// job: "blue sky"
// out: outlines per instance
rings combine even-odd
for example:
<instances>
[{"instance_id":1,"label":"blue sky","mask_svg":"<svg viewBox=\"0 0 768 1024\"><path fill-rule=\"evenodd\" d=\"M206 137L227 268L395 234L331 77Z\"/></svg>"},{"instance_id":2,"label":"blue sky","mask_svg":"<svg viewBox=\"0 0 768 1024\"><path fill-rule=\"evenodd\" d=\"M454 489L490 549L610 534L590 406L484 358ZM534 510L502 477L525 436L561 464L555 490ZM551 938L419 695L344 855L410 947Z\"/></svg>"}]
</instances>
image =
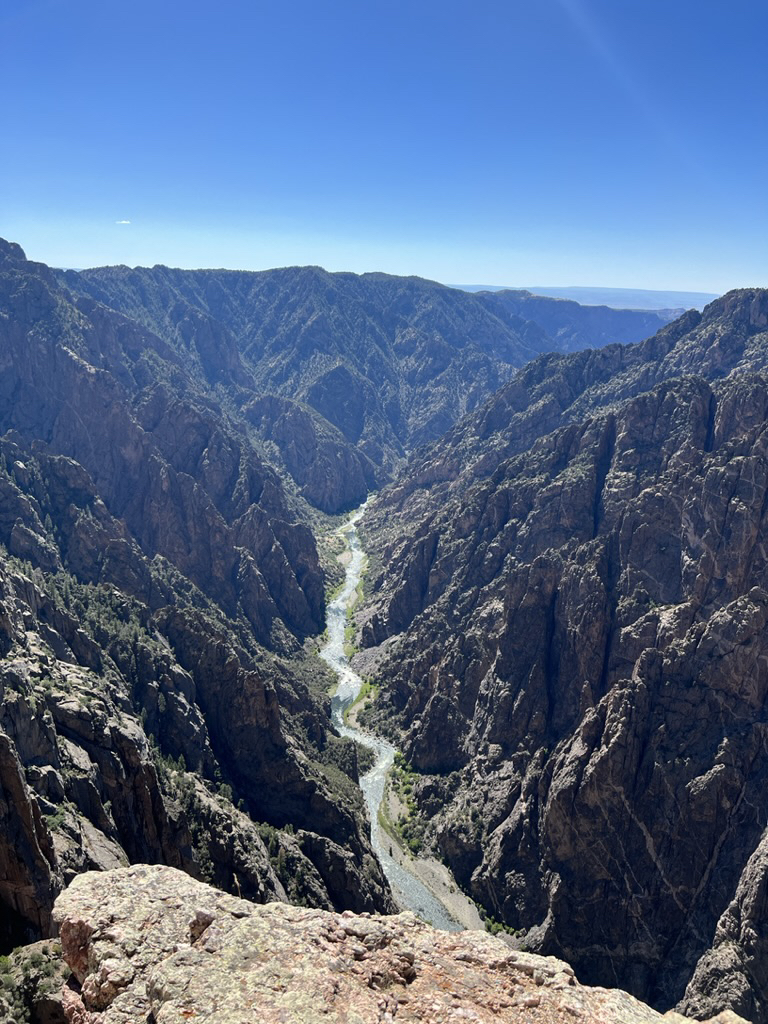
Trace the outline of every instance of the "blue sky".
<instances>
[{"instance_id":1,"label":"blue sky","mask_svg":"<svg viewBox=\"0 0 768 1024\"><path fill-rule=\"evenodd\" d=\"M4 104L0 148L0 235L21 243L30 257L57 265L81 267L113 263L260 268L315 263L331 269L416 274L452 283L593 285L721 291L743 285L768 285L768 3L760 0L538 0L476 1L284 0L186 0L3 0L0 17Z\"/></svg>"}]
</instances>

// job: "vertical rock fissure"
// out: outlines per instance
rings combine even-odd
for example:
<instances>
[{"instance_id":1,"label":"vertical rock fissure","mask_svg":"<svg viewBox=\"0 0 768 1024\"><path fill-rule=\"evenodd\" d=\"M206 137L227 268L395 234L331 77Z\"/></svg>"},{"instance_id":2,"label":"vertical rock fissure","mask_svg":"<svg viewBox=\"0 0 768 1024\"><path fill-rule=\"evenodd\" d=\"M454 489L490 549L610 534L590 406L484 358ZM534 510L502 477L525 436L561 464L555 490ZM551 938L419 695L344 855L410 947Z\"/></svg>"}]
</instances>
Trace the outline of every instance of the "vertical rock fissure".
<instances>
[{"instance_id":1,"label":"vertical rock fissure","mask_svg":"<svg viewBox=\"0 0 768 1024\"><path fill-rule=\"evenodd\" d=\"M607 420L601 443L596 465L596 476L595 493L593 509L593 539L597 537L599 529L603 516L603 497L606 480L612 464L616 442L616 416L610 415Z\"/></svg>"}]
</instances>

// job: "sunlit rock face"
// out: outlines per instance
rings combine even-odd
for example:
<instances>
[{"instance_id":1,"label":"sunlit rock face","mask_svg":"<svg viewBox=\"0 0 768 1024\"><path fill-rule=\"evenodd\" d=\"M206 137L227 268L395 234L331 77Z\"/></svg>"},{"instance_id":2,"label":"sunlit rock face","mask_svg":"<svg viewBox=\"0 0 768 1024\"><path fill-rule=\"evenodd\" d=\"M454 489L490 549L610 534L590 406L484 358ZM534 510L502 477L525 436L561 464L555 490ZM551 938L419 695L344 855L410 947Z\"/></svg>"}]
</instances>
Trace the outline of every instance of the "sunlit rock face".
<instances>
[{"instance_id":1,"label":"sunlit rock face","mask_svg":"<svg viewBox=\"0 0 768 1024\"><path fill-rule=\"evenodd\" d=\"M216 891L170 868L140 866L79 877L57 901L56 912L64 958L74 973L74 982L63 998L68 1020L84 1024L105 1024L152 1019L174 1024L192 1019L227 1024L246 1024L256 1016L267 1024L289 1021L382 1021L437 1022L441 1020L549 1024L577 1020L618 1024L655 1024L667 1019L622 992L580 986L567 963L518 951L483 932L450 933L435 931L409 914L387 917L333 913L275 904L261 908ZM722 1024L737 1024L741 1019L731 1015ZM684 1024L688 1019L675 1015L674 1021Z\"/></svg>"}]
</instances>

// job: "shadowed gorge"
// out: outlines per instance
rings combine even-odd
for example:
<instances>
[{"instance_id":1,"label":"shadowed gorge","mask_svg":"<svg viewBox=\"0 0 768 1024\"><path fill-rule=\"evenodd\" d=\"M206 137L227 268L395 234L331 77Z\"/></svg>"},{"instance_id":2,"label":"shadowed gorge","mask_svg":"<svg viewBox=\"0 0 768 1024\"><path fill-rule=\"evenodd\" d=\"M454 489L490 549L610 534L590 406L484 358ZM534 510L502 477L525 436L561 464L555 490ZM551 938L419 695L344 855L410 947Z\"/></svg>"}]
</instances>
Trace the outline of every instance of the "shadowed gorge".
<instances>
[{"instance_id":1,"label":"shadowed gorge","mask_svg":"<svg viewBox=\"0 0 768 1024\"><path fill-rule=\"evenodd\" d=\"M6 825L2 841L3 945L49 934L54 895L79 871L137 861L169 863L254 899L289 898L338 908L390 909L388 886L371 852L356 779L356 749L333 734L328 717L327 674L301 642L324 626L324 577L311 528L240 422L232 421L173 350L134 321L61 290L51 270L25 261L18 247L4 245L0 278L2 375L0 465L0 541L6 546L2 569L2 803Z\"/></svg>"}]
</instances>

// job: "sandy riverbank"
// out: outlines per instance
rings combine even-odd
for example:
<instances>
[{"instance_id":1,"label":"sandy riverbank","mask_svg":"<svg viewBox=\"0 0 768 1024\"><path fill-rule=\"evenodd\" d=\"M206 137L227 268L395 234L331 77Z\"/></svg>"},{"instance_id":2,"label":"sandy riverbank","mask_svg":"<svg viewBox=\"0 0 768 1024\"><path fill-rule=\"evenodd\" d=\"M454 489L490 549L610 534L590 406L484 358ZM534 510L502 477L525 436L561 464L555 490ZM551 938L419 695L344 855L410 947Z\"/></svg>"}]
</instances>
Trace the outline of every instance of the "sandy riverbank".
<instances>
[{"instance_id":1,"label":"sandy riverbank","mask_svg":"<svg viewBox=\"0 0 768 1024\"><path fill-rule=\"evenodd\" d=\"M485 930L485 925L478 912L476 905L457 886L449 869L434 857L415 855L403 847L391 826L407 809L389 782L386 789L384 813L379 817L390 840L389 853L398 864L402 865L441 901L453 918L466 929ZM347 721L352 728L361 729L357 714L369 703L370 698L364 698L348 710Z\"/></svg>"},{"instance_id":2,"label":"sandy riverbank","mask_svg":"<svg viewBox=\"0 0 768 1024\"><path fill-rule=\"evenodd\" d=\"M390 842L389 852L396 862L407 867L408 872L417 877L443 904L454 919L466 929L474 929L485 930L485 925L478 912L476 905L457 886L449 869L434 857L414 855L403 847L386 823L396 821L407 809L389 784L386 793L386 813L382 816Z\"/></svg>"}]
</instances>

